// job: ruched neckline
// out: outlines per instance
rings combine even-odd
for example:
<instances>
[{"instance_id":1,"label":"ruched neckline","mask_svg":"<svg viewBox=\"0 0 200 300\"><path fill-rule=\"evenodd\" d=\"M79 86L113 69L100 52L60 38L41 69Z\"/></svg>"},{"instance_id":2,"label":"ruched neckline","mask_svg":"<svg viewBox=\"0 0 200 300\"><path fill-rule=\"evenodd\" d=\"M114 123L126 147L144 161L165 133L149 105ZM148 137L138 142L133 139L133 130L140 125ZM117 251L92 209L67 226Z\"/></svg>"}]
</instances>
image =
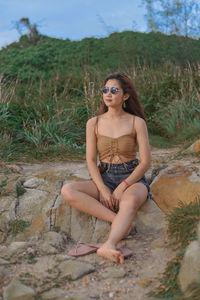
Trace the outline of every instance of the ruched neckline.
<instances>
[{"instance_id":1,"label":"ruched neckline","mask_svg":"<svg viewBox=\"0 0 200 300\"><path fill-rule=\"evenodd\" d=\"M117 139L128 136L134 136L133 132L129 133L130 134L125 134L115 138L114 137L110 137L105 135L103 135L98 132L97 131L97 135L99 135L99 136L111 139Z\"/></svg>"}]
</instances>

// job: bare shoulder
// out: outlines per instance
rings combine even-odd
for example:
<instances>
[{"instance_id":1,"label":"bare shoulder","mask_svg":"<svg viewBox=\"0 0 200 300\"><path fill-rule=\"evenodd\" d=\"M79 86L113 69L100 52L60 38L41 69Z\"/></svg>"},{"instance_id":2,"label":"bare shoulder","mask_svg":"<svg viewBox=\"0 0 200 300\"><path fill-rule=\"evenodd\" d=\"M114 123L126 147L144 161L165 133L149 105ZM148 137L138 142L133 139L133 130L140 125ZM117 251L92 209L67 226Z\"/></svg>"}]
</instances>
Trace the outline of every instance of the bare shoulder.
<instances>
[{"instance_id":1,"label":"bare shoulder","mask_svg":"<svg viewBox=\"0 0 200 300\"><path fill-rule=\"evenodd\" d=\"M88 120L86 125L88 126L86 127L95 127L97 120L97 116L96 116L94 117L93 117Z\"/></svg>"},{"instance_id":2,"label":"bare shoulder","mask_svg":"<svg viewBox=\"0 0 200 300\"><path fill-rule=\"evenodd\" d=\"M137 116L135 116L135 128L138 129L142 128L146 128L146 123L144 119Z\"/></svg>"}]
</instances>

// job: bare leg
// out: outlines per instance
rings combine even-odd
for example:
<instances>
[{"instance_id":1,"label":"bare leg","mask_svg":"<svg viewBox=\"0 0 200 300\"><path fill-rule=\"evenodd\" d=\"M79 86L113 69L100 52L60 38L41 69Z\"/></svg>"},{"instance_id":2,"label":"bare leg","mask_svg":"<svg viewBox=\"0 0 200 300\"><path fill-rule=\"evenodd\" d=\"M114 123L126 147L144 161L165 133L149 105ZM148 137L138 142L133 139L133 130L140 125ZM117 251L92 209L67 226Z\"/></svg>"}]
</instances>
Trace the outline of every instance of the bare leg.
<instances>
[{"instance_id":1,"label":"bare leg","mask_svg":"<svg viewBox=\"0 0 200 300\"><path fill-rule=\"evenodd\" d=\"M147 190L145 186L141 183L136 183L127 189L124 193L120 202L120 206L119 211L112 223L111 227L111 231L109 235L108 240L103 244L101 248L98 249L97 254L105 258L109 259L113 261L122 263L124 262L124 258L120 251L117 251L116 248L117 243L121 240L130 228L132 226L133 220L137 211L142 204L146 201L147 197Z\"/></svg>"},{"instance_id":2,"label":"bare leg","mask_svg":"<svg viewBox=\"0 0 200 300\"><path fill-rule=\"evenodd\" d=\"M61 193L63 197L70 205L83 212L91 215L101 219L112 223L116 215L113 211L104 206L98 201L99 197L99 192L96 186L93 181L82 181L84 182L79 182L67 184L62 187Z\"/></svg>"}]
</instances>

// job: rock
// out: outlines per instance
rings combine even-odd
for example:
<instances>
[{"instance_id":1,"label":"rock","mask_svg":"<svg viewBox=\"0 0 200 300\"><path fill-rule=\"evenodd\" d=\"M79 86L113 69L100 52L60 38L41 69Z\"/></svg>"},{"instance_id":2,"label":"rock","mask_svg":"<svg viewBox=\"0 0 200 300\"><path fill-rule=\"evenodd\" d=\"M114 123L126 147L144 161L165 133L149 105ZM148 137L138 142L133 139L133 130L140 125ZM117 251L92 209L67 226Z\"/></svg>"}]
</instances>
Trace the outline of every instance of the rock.
<instances>
[{"instance_id":1,"label":"rock","mask_svg":"<svg viewBox=\"0 0 200 300\"><path fill-rule=\"evenodd\" d=\"M46 242L42 242L40 245L40 251L44 254L57 254L58 252L58 251L55 247L51 246L51 245L50 243L45 241Z\"/></svg>"},{"instance_id":2,"label":"rock","mask_svg":"<svg viewBox=\"0 0 200 300\"><path fill-rule=\"evenodd\" d=\"M25 242L13 242L7 247L9 248L5 248L3 251L2 250L0 255L5 258L9 258L13 256L14 254L15 256L22 252L26 247L27 249L27 243Z\"/></svg>"},{"instance_id":3,"label":"rock","mask_svg":"<svg viewBox=\"0 0 200 300\"><path fill-rule=\"evenodd\" d=\"M196 140L195 143L192 144L189 148L184 151L185 153L189 153L194 154L195 153L196 154L200 153L200 139L198 140Z\"/></svg>"},{"instance_id":4,"label":"rock","mask_svg":"<svg viewBox=\"0 0 200 300\"><path fill-rule=\"evenodd\" d=\"M197 227L197 239L196 241L192 241L188 247L186 249L182 263L180 269L178 276L179 285L180 285L182 292L186 292L187 288L192 284L200 284L200 221Z\"/></svg>"},{"instance_id":5,"label":"rock","mask_svg":"<svg viewBox=\"0 0 200 300\"><path fill-rule=\"evenodd\" d=\"M137 225L137 230L140 232L153 232L151 231L157 232L164 229L166 226L165 214L160 209L153 200L147 200L144 204L138 211L136 216L135 221Z\"/></svg>"},{"instance_id":6,"label":"rock","mask_svg":"<svg viewBox=\"0 0 200 300\"><path fill-rule=\"evenodd\" d=\"M94 230L92 222L92 218L90 215L80 212L74 208L72 208L71 219L71 237L77 241L90 241L92 236L93 230Z\"/></svg>"},{"instance_id":7,"label":"rock","mask_svg":"<svg viewBox=\"0 0 200 300\"><path fill-rule=\"evenodd\" d=\"M3 254L6 250L8 248L4 245L0 245L0 257L2 256L2 252Z\"/></svg>"},{"instance_id":8,"label":"rock","mask_svg":"<svg viewBox=\"0 0 200 300\"><path fill-rule=\"evenodd\" d=\"M15 206L16 198L11 195L9 196L4 196L0 197L0 226L1 230L6 231L8 230L9 226L9 224L8 224L10 220L14 220L15 216Z\"/></svg>"},{"instance_id":9,"label":"rock","mask_svg":"<svg viewBox=\"0 0 200 300\"><path fill-rule=\"evenodd\" d=\"M62 235L56 232L50 231L51 232L44 233L43 237L46 243L48 243L52 246L57 248L61 248L63 245L64 240L63 239Z\"/></svg>"},{"instance_id":10,"label":"rock","mask_svg":"<svg viewBox=\"0 0 200 300\"><path fill-rule=\"evenodd\" d=\"M98 219L83 213L69 206L60 194L62 186L65 182L70 182L76 180L85 180L89 178L85 163L74 165L71 170L65 171L51 169L39 174L34 175L30 173L26 176L15 175L11 174L6 188L10 196L4 196L0 198L0 202L2 206L0 217L0 226L6 232L9 221L16 219L31 222L31 226L25 230L30 237L50 231L60 231L71 237L75 240L81 242L100 243L106 240L110 231L110 223ZM137 217L138 229L145 230L160 229L163 225L161 213L159 209L153 206L153 201L145 205L138 211ZM56 253L54 247L61 248L62 242L59 238L51 236L47 242L42 245L42 250L48 253ZM20 184L25 189L25 193L17 196L16 189L16 182ZM151 181L160 170L158 167L156 172L153 168L149 172L149 180ZM27 236L24 232L23 236L18 234L18 240L26 240ZM151 222L151 217L155 218L156 222Z\"/></svg>"},{"instance_id":11,"label":"rock","mask_svg":"<svg viewBox=\"0 0 200 300\"><path fill-rule=\"evenodd\" d=\"M70 260L63 262L58 266L62 274L61 273L61 277L65 277L70 280L75 280L81 278L81 277L94 271L95 271L95 269L91 264L85 263L78 261L73 260Z\"/></svg>"},{"instance_id":12,"label":"rock","mask_svg":"<svg viewBox=\"0 0 200 300\"><path fill-rule=\"evenodd\" d=\"M34 300L35 298L35 293L33 289L23 284L19 281L17 279L13 279L8 286L5 287L3 293L3 299L6 300Z\"/></svg>"},{"instance_id":13,"label":"rock","mask_svg":"<svg viewBox=\"0 0 200 300\"><path fill-rule=\"evenodd\" d=\"M41 187L43 187L45 184L45 180L40 178L35 177L31 177L27 179L26 180L23 184L24 188L29 188L33 189L33 188L35 189ZM47 186L47 182L46 184L45 188Z\"/></svg>"},{"instance_id":14,"label":"rock","mask_svg":"<svg viewBox=\"0 0 200 300\"><path fill-rule=\"evenodd\" d=\"M151 281L149 280L141 279L139 283L142 287L148 287L151 283Z\"/></svg>"},{"instance_id":15,"label":"rock","mask_svg":"<svg viewBox=\"0 0 200 300\"><path fill-rule=\"evenodd\" d=\"M56 255L56 261L59 262L65 261L72 258L70 257L72 256L70 256L66 254L60 254Z\"/></svg>"},{"instance_id":16,"label":"rock","mask_svg":"<svg viewBox=\"0 0 200 300\"><path fill-rule=\"evenodd\" d=\"M31 190L26 190L26 193L19 197L19 203L17 207L17 214L19 219L22 219L26 221L32 222L39 217L42 213L42 211L47 203L49 202L49 195L50 194L45 191L43 191L35 189L29 189Z\"/></svg>"},{"instance_id":17,"label":"rock","mask_svg":"<svg viewBox=\"0 0 200 300\"><path fill-rule=\"evenodd\" d=\"M9 170L14 173L21 173L19 172L23 169L21 167L15 164L9 164L11 165L6 165L6 166L8 169Z\"/></svg>"},{"instance_id":18,"label":"rock","mask_svg":"<svg viewBox=\"0 0 200 300\"><path fill-rule=\"evenodd\" d=\"M100 243L105 241L108 237L110 230L110 223L96 218L92 217L95 223L94 227L94 231L93 233L91 242L94 243Z\"/></svg>"},{"instance_id":19,"label":"rock","mask_svg":"<svg viewBox=\"0 0 200 300\"><path fill-rule=\"evenodd\" d=\"M155 178L151 186L151 190L153 194L154 200L161 209L166 213L170 213L175 207L179 206L179 200L187 204L191 203L189 202L195 201L196 197L200 194L200 167L196 166L197 167L188 167L179 165L177 166L171 166L161 171L159 175Z\"/></svg>"},{"instance_id":20,"label":"rock","mask_svg":"<svg viewBox=\"0 0 200 300\"><path fill-rule=\"evenodd\" d=\"M72 295L64 297L65 298L57 299L60 300L91 300L95 298L90 299L92 298L90 298L86 295L72 294Z\"/></svg>"},{"instance_id":21,"label":"rock","mask_svg":"<svg viewBox=\"0 0 200 300\"><path fill-rule=\"evenodd\" d=\"M123 278L126 274L126 272L122 269L111 267L109 267L105 269L102 275L102 277L106 279L107 278Z\"/></svg>"},{"instance_id":22,"label":"rock","mask_svg":"<svg viewBox=\"0 0 200 300\"><path fill-rule=\"evenodd\" d=\"M5 260L1 258L0 259L0 265L9 265L10 264L9 261Z\"/></svg>"},{"instance_id":23,"label":"rock","mask_svg":"<svg viewBox=\"0 0 200 300\"><path fill-rule=\"evenodd\" d=\"M80 241L96 243L105 241L107 237L110 230L110 224L107 222L98 219L86 214L82 213L75 209L69 206L65 200L60 196L59 196L55 206L55 210L54 212L56 216L55 219L55 227L69 235L76 241Z\"/></svg>"},{"instance_id":24,"label":"rock","mask_svg":"<svg viewBox=\"0 0 200 300\"><path fill-rule=\"evenodd\" d=\"M66 296L67 294L67 292L66 291L59 288L54 288L49 291L45 292L42 295L41 293L40 299L46 300L50 300L53 299L51 300L60 299L62 297Z\"/></svg>"},{"instance_id":25,"label":"rock","mask_svg":"<svg viewBox=\"0 0 200 300\"><path fill-rule=\"evenodd\" d=\"M178 280L182 291L185 292L191 283L196 283L200 284L200 246L198 241L194 241L187 247L183 260L178 277Z\"/></svg>"},{"instance_id":26,"label":"rock","mask_svg":"<svg viewBox=\"0 0 200 300\"><path fill-rule=\"evenodd\" d=\"M150 168L145 174L146 179L149 185L153 182L154 178L159 174L161 170L166 168L166 165L160 165L157 167L154 166L150 167Z\"/></svg>"},{"instance_id":27,"label":"rock","mask_svg":"<svg viewBox=\"0 0 200 300\"><path fill-rule=\"evenodd\" d=\"M85 163L83 164L82 164L77 168L74 170L73 175L74 176L75 176L84 180L89 180L90 178L89 172L88 172L87 168L87 164Z\"/></svg>"},{"instance_id":28,"label":"rock","mask_svg":"<svg viewBox=\"0 0 200 300\"><path fill-rule=\"evenodd\" d=\"M56 216L54 217L55 223L55 227L69 235L71 235L71 217L72 209L68 204L62 197L63 196L59 195L55 204L54 209L55 209L53 213Z\"/></svg>"}]
</instances>

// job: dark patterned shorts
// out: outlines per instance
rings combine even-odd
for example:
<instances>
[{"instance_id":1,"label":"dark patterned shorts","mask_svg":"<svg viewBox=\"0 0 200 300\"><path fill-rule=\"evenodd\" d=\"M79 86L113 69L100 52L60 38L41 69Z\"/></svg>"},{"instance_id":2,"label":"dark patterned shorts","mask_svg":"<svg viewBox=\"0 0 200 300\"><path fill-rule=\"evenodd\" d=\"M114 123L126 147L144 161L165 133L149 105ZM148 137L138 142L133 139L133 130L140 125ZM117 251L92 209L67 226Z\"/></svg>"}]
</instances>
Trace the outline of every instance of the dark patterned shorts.
<instances>
[{"instance_id":1,"label":"dark patterned shorts","mask_svg":"<svg viewBox=\"0 0 200 300\"><path fill-rule=\"evenodd\" d=\"M134 160L119 164L114 164L110 163L100 162L99 167L99 168L104 184L113 192L118 185L131 174L136 167L139 163L139 159L134 159ZM146 187L148 191L148 198L150 194L150 187L146 180L145 176L143 176L140 180L136 181L143 183Z\"/></svg>"}]
</instances>

